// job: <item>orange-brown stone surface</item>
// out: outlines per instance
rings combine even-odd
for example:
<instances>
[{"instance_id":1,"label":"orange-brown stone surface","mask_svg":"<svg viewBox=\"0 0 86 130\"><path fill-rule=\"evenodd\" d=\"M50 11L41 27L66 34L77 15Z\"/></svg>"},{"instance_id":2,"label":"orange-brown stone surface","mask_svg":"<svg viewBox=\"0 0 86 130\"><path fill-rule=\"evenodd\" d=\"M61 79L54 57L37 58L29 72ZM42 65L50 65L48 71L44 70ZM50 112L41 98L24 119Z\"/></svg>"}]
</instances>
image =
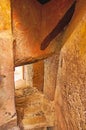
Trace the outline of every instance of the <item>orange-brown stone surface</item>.
<instances>
[{"instance_id":1,"label":"orange-brown stone surface","mask_svg":"<svg viewBox=\"0 0 86 130\"><path fill-rule=\"evenodd\" d=\"M15 108L14 95L14 71L13 73L14 68L13 53L12 47L13 49L12 41L12 37L6 33L3 32L2 34L0 31L0 130L9 129L9 128L17 125L16 112ZM5 40L4 38L5 36Z\"/></svg>"},{"instance_id":2,"label":"orange-brown stone surface","mask_svg":"<svg viewBox=\"0 0 86 130\"><path fill-rule=\"evenodd\" d=\"M11 31L11 15L10 0L4 0L0 1L0 130L7 130L12 128L13 127L17 126L17 122L15 106L14 95L14 64L13 47L13 43Z\"/></svg>"},{"instance_id":3,"label":"orange-brown stone surface","mask_svg":"<svg viewBox=\"0 0 86 130\"><path fill-rule=\"evenodd\" d=\"M69 27L68 27L63 39L64 45L61 51L60 58L58 73L57 78L57 82L55 98L55 105L56 109L57 121L58 130L86 130L86 5L86 1L79 0L77 3L75 12L71 22L70 21Z\"/></svg>"},{"instance_id":4,"label":"orange-brown stone surface","mask_svg":"<svg viewBox=\"0 0 86 130\"><path fill-rule=\"evenodd\" d=\"M56 26L60 20L64 15L69 8L73 2L75 0L61 0L63 1L57 0L53 0L48 3L44 5L40 5L37 0L24 0L26 1L20 0L22 1L13 0L12 4L13 10L12 8L13 24L13 32L15 43L15 64L16 66L28 63L34 62L38 60L42 59L48 56L54 52L58 45L58 44L54 42L46 49L44 51L40 50L40 47L42 42L46 37Z\"/></svg>"}]
</instances>

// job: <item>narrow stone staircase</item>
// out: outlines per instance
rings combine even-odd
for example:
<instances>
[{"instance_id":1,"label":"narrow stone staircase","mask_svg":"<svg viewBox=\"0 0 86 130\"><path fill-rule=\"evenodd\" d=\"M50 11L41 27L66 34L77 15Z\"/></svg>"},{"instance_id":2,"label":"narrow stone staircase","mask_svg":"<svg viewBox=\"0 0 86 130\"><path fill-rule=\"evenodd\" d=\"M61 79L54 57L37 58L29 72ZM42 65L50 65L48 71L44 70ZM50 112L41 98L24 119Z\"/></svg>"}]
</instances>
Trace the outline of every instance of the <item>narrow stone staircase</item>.
<instances>
[{"instance_id":1,"label":"narrow stone staircase","mask_svg":"<svg viewBox=\"0 0 86 130\"><path fill-rule=\"evenodd\" d=\"M53 102L52 102L45 97L43 93L39 92L36 88L28 86L27 86L25 81L23 80L19 80L21 81L17 81L15 86L15 90L16 104L17 113L18 119L18 123L21 129L28 130L35 130L37 128L51 127L55 125L54 123L55 121L55 112Z\"/></svg>"}]
</instances>

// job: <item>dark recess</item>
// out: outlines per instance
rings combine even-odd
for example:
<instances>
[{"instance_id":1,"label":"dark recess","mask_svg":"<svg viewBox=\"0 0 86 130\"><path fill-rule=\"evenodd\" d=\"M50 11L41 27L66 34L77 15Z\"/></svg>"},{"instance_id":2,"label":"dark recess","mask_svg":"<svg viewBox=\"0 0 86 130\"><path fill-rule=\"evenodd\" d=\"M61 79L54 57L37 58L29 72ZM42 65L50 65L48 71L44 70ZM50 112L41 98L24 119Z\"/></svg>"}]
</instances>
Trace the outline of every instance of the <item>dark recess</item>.
<instances>
[{"instance_id":1,"label":"dark recess","mask_svg":"<svg viewBox=\"0 0 86 130\"><path fill-rule=\"evenodd\" d=\"M51 0L36 0L40 3L43 4L45 4Z\"/></svg>"}]
</instances>

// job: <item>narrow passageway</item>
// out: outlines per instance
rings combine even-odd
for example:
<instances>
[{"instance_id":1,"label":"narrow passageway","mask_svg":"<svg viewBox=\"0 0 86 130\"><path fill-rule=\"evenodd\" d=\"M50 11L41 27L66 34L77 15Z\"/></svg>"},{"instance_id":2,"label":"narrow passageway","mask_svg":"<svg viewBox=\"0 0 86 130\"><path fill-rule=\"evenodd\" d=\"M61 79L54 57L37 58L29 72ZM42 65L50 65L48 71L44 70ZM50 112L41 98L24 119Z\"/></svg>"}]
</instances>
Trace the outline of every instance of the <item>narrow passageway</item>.
<instances>
[{"instance_id":1,"label":"narrow passageway","mask_svg":"<svg viewBox=\"0 0 86 130\"><path fill-rule=\"evenodd\" d=\"M22 68L24 67L19 67L15 69L15 79L18 79L15 82L15 99L17 114L18 123L21 129L24 128L24 130L31 129L31 130L39 128L43 127L47 129L47 127L49 127L54 126L55 118L55 110L53 102L48 99L44 94L42 91L40 91L39 87L35 86L34 87L34 83L33 86L30 86L29 84L29 80L26 78L28 81L28 86L26 80L23 79L22 74L26 72L25 78L26 76L27 78L27 72L22 71ZM34 71L34 69L32 70L35 75L36 72L36 80L37 78L37 72L39 72L40 68L39 69L39 71L36 67ZM28 70L29 68L30 70L29 66L25 66L24 68ZM34 79L32 79L32 82L34 82ZM39 79L38 81L35 81L39 83ZM37 64L34 64L35 65L37 66ZM39 62L38 64L39 65ZM39 85L40 87L40 84Z\"/></svg>"},{"instance_id":2,"label":"narrow passageway","mask_svg":"<svg viewBox=\"0 0 86 130\"><path fill-rule=\"evenodd\" d=\"M0 3L0 130L86 130L86 0L1 0Z\"/></svg>"}]
</instances>

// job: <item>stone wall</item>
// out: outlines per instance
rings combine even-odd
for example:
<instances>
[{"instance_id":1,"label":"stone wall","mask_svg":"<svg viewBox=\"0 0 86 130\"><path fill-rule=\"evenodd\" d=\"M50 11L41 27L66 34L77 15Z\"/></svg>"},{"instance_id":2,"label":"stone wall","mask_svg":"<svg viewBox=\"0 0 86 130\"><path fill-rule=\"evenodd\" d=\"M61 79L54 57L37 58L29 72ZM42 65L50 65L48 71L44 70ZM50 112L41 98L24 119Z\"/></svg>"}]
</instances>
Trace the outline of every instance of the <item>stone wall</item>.
<instances>
[{"instance_id":1,"label":"stone wall","mask_svg":"<svg viewBox=\"0 0 86 130\"><path fill-rule=\"evenodd\" d=\"M85 7L86 1L83 1L81 0L77 2L76 10L73 18L64 36L63 42L65 43L62 49L61 50L60 56L59 67L57 77L57 81L55 99L55 105L56 109L57 121L58 130L85 130L86 128L86 86L86 5Z\"/></svg>"}]
</instances>

